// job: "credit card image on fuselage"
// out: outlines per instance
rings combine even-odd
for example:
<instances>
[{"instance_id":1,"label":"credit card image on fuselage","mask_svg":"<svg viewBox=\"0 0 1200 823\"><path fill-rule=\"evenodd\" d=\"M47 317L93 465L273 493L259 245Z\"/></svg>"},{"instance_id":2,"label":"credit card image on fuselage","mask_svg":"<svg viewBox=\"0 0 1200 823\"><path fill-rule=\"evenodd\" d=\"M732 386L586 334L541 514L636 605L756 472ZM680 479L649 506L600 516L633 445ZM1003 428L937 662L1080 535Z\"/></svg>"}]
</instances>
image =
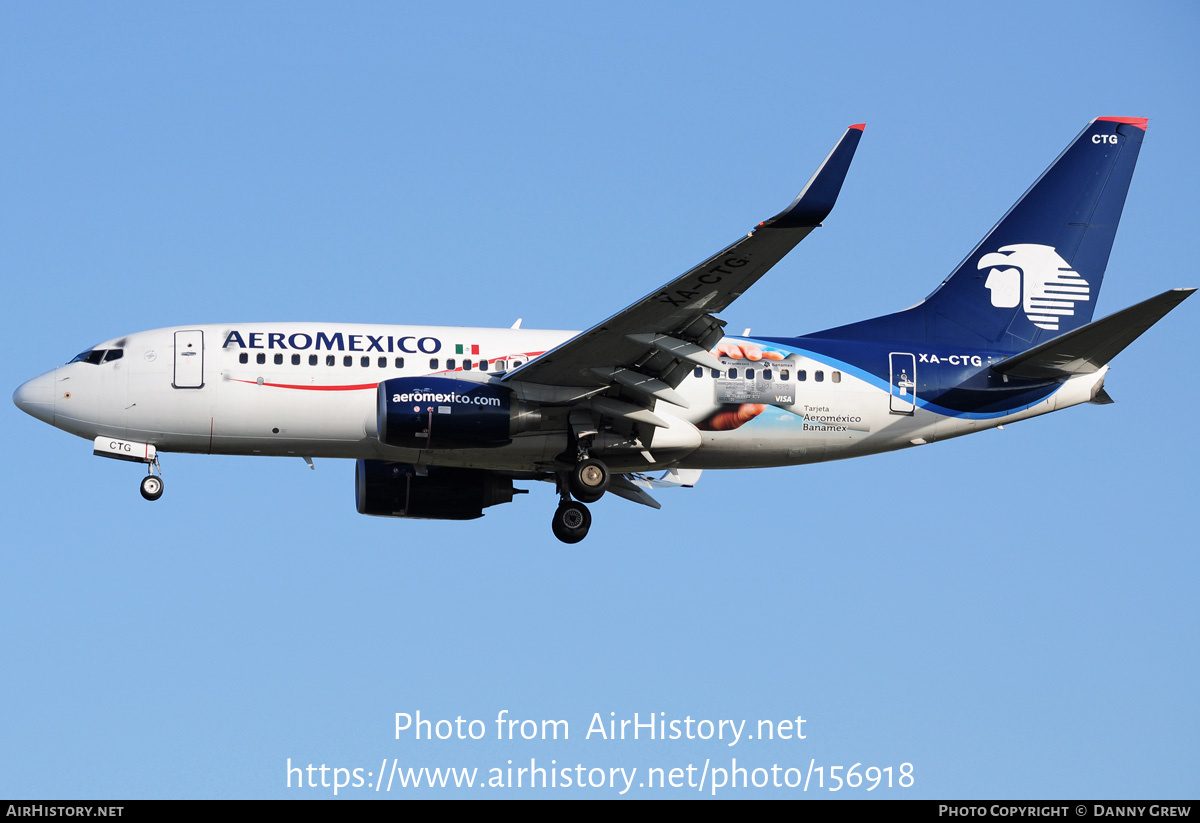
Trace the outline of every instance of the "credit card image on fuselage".
<instances>
[{"instance_id":1,"label":"credit card image on fuselage","mask_svg":"<svg viewBox=\"0 0 1200 823\"><path fill-rule=\"evenodd\" d=\"M725 367L714 381L714 401L719 404L760 404L782 406L790 406L795 402L798 376L797 362L793 360L772 360L754 361L721 359Z\"/></svg>"}]
</instances>

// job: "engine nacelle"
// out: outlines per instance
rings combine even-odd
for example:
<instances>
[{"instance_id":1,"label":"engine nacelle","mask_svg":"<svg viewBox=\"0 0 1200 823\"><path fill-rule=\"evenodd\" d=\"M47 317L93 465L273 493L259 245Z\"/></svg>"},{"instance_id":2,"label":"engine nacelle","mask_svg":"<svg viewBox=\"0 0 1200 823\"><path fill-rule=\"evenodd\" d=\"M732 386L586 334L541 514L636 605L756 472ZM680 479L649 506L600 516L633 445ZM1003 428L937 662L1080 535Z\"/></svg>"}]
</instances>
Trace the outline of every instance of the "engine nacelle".
<instances>
[{"instance_id":1,"label":"engine nacelle","mask_svg":"<svg viewBox=\"0 0 1200 823\"><path fill-rule=\"evenodd\" d=\"M511 390L505 387L444 377L393 378L378 385L378 439L388 445L412 449L485 448L504 446L511 442L511 435L535 427L540 420L540 412L512 396Z\"/></svg>"},{"instance_id":2,"label":"engine nacelle","mask_svg":"<svg viewBox=\"0 0 1200 823\"><path fill-rule=\"evenodd\" d=\"M513 488L512 479L481 470L431 466L425 476L417 475L413 465L369 460L358 460L356 464L356 503L359 514L426 519L466 520L480 518L485 507L510 502L518 491Z\"/></svg>"}]
</instances>

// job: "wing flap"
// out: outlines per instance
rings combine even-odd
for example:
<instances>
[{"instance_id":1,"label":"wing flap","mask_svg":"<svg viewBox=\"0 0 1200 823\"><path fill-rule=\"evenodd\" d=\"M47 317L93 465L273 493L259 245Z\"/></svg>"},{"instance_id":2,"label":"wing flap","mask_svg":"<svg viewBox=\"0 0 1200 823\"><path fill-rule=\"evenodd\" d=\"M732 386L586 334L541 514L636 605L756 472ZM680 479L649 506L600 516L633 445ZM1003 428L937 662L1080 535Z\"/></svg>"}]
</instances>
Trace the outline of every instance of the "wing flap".
<instances>
[{"instance_id":1,"label":"wing flap","mask_svg":"<svg viewBox=\"0 0 1200 823\"><path fill-rule=\"evenodd\" d=\"M653 334L627 335L627 338L641 345L649 345L671 356L705 368L722 369L722 364L708 350L694 344L665 335Z\"/></svg>"}]
</instances>

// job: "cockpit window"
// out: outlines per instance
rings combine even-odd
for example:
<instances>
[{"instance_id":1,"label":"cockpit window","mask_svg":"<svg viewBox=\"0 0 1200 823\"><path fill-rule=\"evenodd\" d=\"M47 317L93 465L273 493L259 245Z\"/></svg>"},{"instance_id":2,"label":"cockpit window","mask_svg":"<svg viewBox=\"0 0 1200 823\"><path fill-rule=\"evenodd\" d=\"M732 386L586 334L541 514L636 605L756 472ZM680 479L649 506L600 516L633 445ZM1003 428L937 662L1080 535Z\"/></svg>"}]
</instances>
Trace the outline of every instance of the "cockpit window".
<instances>
[{"instance_id":1,"label":"cockpit window","mask_svg":"<svg viewBox=\"0 0 1200 823\"><path fill-rule=\"evenodd\" d=\"M68 362L71 363L82 362L95 365L104 362L110 362L119 359L123 356L123 349L117 348L108 350L100 349L93 349L82 352Z\"/></svg>"},{"instance_id":2,"label":"cockpit window","mask_svg":"<svg viewBox=\"0 0 1200 823\"><path fill-rule=\"evenodd\" d=\"M82 362L93 364L99 364L102 360L106 350L87 350L82 352L72 359L69 363Z\"/></svg>"}]
</instances>

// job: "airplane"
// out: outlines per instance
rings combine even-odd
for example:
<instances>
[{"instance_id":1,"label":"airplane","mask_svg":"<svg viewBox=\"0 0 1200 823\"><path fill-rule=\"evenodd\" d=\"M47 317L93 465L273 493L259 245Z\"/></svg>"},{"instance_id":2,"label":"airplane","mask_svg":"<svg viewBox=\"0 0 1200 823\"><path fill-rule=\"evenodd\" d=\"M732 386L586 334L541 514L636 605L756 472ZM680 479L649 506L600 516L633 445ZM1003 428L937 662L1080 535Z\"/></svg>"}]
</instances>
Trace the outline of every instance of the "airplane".
<instances>
[{"instance_id":1,"label":"airplane","mask_svg":"<svg viewBox=\"0 0 1200 823\"><path fill-rule=\"evenodd\" d=\"M286 456L354 459L357 510L370 516L470 520L524 492L514 482L553 481L559 498L551 530L565 544L583 540L592 524L588 505L607 493L660 509L650 490L693 485L703 470L785 466L856 457L929 444L1086 403L1111 403L1104 386L1110 360L1195 290L1172 289L1100 320L1091 320L1147 122L1146 118L1100 117L1091 122L926 299L903 311L800 336L727 335L719 314L825 220L834 206L865 125L850 125L791 205L713 256L586 331L472 328L301 323L242 323L183 326L133 333L105 341L15 389L14 404L39 420L91 441L95 455L147 464L141 495L155 501L164 493L159 456L165 452Z\"/></svg>"}]
</instances>

